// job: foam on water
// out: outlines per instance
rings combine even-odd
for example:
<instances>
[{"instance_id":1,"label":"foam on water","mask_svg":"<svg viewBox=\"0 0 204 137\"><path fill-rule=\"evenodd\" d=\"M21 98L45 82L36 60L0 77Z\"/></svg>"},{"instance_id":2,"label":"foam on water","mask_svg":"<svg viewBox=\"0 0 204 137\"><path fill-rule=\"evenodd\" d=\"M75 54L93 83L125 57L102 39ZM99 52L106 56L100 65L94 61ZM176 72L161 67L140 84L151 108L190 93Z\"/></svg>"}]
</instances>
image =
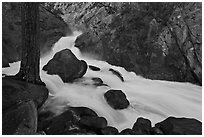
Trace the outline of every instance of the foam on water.
<instances>
[{"instance_id":1,"label":"foam on water","mask_svg":"<svg viewBox=\"0 0 204 137\"><path fill-rule=\"evenodd\" d=\"M106 118L108 122L108 125L116 127L120 131L126 128L131 128L138 117L149 118L152 122L153 126L156 123L161 121L170 116L181 117L195 118L202 121L202 88L198 86L188 83L183 83L163 81L146 79L139 76L132 72L127 72L124 68L110 65L107 62L95 60L88 58L82 56L78 48L74 47L74 42L77 36L82 33L76 31L73 36L67 37L63 37L57 42L52 50L48 55L41 58L40 69L53 57L55 53L63 49L67 48L71 49L74 54L80 59L84 59L89 65L93 65L99 67L102 71L93 71L88 69L81 82L69 83L64 83L59 76L55 75L48 75L45 71L41 70L40 75L42 80L46 85L51 95L47 101L46 108L55 113L58 114L62 113L67 106L75 106L73 107L83 106L88 107L94 110L98 115ZM110 89L121 89L125 93L127 97L130 102L130 106L126 109L120 110L115 110L110 107L107 103L103 96L105 92ZM20 62L10 63L10 67L7 68L3 68L3 74L12 75L16 74L19 70ZM91 77L98 77L102 79L105 85L106 83L110 87L104 86L96 87L90 84L86 85L83 83L89 82ZM109 71L109 68L115 69L121 73L125 81L123 82L115 75L114 75Z\"/></svg>"}]
</instances>

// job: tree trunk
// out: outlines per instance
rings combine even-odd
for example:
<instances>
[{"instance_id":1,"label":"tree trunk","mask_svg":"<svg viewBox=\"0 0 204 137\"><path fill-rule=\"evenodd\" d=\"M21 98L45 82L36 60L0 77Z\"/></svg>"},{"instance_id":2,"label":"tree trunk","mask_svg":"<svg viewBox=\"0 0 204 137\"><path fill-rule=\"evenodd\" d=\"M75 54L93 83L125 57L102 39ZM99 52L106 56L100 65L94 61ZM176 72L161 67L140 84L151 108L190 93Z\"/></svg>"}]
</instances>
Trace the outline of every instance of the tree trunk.
<instances>
[{"instance_id":1,"label":"tree trunk","mask_svg":"<svg viewBox=\"0 0 204 137\"><path fill-rule=\"evenodd\" d=\"M39 65L40 59L39 40L39 3L35 2L25 2L21 4L21 12L22 32L22 50L21 61L20 70L16 76L22 80L33 83L42 83L39 74Z\"/></svg>"}]
</instances>

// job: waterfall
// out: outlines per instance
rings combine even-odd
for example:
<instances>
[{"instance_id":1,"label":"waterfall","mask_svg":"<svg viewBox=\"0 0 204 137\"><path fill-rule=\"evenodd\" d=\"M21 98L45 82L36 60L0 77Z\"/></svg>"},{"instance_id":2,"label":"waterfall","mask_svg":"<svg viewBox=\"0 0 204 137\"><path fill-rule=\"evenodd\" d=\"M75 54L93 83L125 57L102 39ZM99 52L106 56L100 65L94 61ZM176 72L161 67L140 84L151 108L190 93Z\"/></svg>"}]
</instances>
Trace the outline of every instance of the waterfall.
<instances>
[{"instance_id":1,"label":"waterfall","mask_svg":"<svg viewBox=\"0 0 204 137\"><path fill-rule=\"evenodd\" d=\"M131 128L138 117L142 117L150 119L153 125L156 123L161 121L170 116L181 117L195 118L202 121L202 87L188 83L170 82L166 81L146 79L131 72L127 72L124 68L108 64L107 62L91 59L82 55L78 48L74 47L74 42L77 36L81 34L80 32L74 32L74 36L63 37L56 43L48 55L41 58L40 65L41 70L40 75L42 80L46 85L49 91L50 96L46 103L46 108L56 114L62 113L67 106L77 107L82 106L90 108L95 111L98 115L106 118L109 126L114 126L120 131L126 128ZM58 75L48 75L42 68L54 55L57 52L66 48L70 49L78 59L82 59L86 61L88 65L93 65L99 67L102 71L93 71L89 68L81 81L70 83L64 83ZM122 110L115 110L108 105L103 95L110 89L120 89L125 93L131 105L127 108ZM14 63L10 63L10 67L1 69L3 74L12 75L16 74L19 70L20 62L16 62ZM109 87L105 86L98 86L100 87L93 86L90 80L93 77L98 77L102 79L105 84L109 85ZM123 82L115 75L108 70L111 68L118 71L122 74L125 81ZM90 83L85 85L84 83Z\"/></svg>"}]
</instances>

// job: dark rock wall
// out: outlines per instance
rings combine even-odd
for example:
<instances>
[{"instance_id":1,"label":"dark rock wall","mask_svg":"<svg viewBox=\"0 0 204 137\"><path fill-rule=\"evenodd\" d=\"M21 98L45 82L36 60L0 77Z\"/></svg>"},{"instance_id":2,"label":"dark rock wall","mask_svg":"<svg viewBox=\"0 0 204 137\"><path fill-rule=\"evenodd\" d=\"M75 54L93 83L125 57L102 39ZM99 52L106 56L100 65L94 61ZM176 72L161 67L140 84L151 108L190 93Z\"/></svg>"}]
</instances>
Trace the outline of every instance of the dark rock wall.
<instances>
[{"instance_id":1,"label":"dark rock wall","mask_svg":"<svg viewBox=\"0 0 204 137\"><path fill-rule=\"evenodd\" d=\"M85 32L80 36L79 36L75 42L76 46L84 53L95 54L99 56L98 59L104 60L111 64L123 67L129 71L133 71L137 74L147 78L183 82L190 82L199 84L202 78L201 76L202 72L201 55L201 22L201 3L138 3L118 2L114 3L108 2L90 2L86 3L74 3L70 4L64 3L59 4L58 9L62 9L66 21L79 28ZM173 38L168 28L169 27L176 33L176 37ZM186 65L186 58L183 57L186 56L190 63L190 67ZM193 76L195 75L200 79L198 80ZM189 49L194 49L195 54ZM178 45L182 47L180 52ZM179 44L175 42L179 40ZM182 12L179 12L179 7ZM182 45L183 42L186 43Z\"/></svg>"},{"instance_id":2,"label":"dark rock wall","mask_svg":"<svg viewBox=\"0 0 204 137\"><path fill-rule=\"evenodd\" d=\"M20 3L3 3L2 6L2 51L3 67L9 66L8 65L8 63L13 63L11 62L19 61L21 57L21 16ZM55 42L57 42L61 37L66 35L66 33L69 29L67 24L59 17L57 17L53 14L47 10L41 5L39 8L40 8L40 45L41 55L42 55L49 51Z\"/></svg>"}]
</instances>

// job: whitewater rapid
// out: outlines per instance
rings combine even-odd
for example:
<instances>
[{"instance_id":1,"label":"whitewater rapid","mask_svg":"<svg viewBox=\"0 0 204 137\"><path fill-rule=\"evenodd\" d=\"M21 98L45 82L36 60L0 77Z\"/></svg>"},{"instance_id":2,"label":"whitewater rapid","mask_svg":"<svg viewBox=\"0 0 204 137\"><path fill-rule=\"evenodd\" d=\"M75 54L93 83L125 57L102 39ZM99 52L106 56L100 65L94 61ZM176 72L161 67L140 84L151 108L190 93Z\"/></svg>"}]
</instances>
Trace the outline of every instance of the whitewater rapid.
<instances>
[{"instance_id":1,"label":"whitewater rapid","mask_svg":"<svg viewBox=\"0 0 204 137\"><path fill-rule=\"evenodd\" d=\"M109 126L114 126L120 131L126 128L131 128L138 117L142 117L150 119L152 123L152 126L170 116L179 117L195 118L202 121L202 87L188 83L181 83L146 79L139 76L132 72L127 72L124 68L110 65L106 62L92 59L82 56L78 48L74 47L74 42L77 36L81 34L80 32L74 32L74 36L63 37L57 42L50 53L40 59L40 75L42 80L46 85L49 91L50 96L46 103L45 108L57 114L62 113L67 106L79 107L80 106L88 107L95 111L98 115L106 118ZM102 71L93 71L89 69L80 81L73 83L64 83L58 75L48 75L42 68L54 55L57 52L66 48L71 49L72 51L78 59L82 59L86 61L88 65L93 65L99 67ZM125 93L131 105L127 109L117 110L112 109L107 103L103 95L110 89L120 89ZM1 69L3 74L12 75L16 74L19 70L20 62L16 62L14 63L10 63L10 67ZM104 86L95 87L90 79L94 77L98 77L102 79L104 84L110 85L108 86L110 87ZM116 70L121 73L125 81L123 82L115 75L114 75L108 70L111 68Z\"/></svg>"}]
</instances>

